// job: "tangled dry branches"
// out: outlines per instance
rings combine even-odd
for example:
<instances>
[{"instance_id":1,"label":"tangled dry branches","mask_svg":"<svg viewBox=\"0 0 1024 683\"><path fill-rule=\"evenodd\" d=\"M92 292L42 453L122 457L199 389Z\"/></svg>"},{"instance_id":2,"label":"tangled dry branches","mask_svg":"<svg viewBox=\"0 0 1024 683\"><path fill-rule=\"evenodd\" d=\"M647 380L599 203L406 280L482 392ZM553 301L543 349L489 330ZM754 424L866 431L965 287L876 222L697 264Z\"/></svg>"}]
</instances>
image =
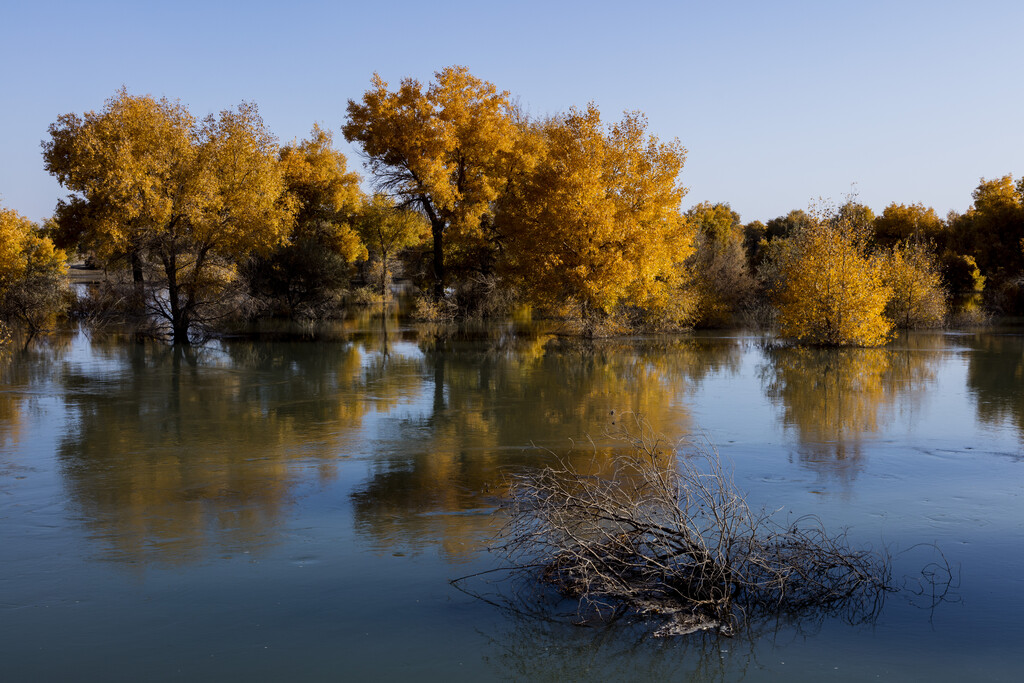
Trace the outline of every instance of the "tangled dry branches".
<instances>
[{"instance_id":1,"label":"tangled dry branches","mask_svg":"<svg viewBox=\"0 0 1024 683\"><path fill-rule=\"evenodd\" d=\"M627 611L668 616L662 635L713 629L728 634L746 617L771 613L842 612L851 619L868 618L876 613L884 593L892 588L889 556L850 547L845 533L828 534L816 518L802 518L791 524L782 524L768 511L751 509L712 448L695 448L677 458L674 449L664 450L643 421L637 419L635 428L616 435L628 446L603 472L584 473L567 463L521 472L513 477L508 520L500 546L515 566L530 571L540 566L543 577L564 595L580 600L581 608L607 617Z\"/></svg>"}]
</instances>

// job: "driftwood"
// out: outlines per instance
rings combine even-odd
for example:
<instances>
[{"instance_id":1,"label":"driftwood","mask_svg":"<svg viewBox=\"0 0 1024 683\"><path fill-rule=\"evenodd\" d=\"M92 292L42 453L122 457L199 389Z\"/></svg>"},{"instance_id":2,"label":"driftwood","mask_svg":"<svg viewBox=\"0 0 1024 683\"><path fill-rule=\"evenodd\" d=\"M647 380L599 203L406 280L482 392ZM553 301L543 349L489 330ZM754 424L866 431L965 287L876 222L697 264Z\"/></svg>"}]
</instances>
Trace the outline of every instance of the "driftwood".
<instances>
[{"instance_id":1,"label":"driftwood","mask_svg":"<svg viewBox=\"0 0 1024 683\"><path fill-rule=\"evenodd\" d=\"M657 635L677 635L708 629L729 635L747 618L769 615L838 612L855 621L875 616L886 592L893 590L889 555L850 547L846 533L829 534L815 517L806 517L782 524L771 511L751 509L713 448L692 445L683 451L664 447L643 420L637 418L632 426L615 434L625 447L603 470L583 472L565 461L512 475L507 521L496 547L506 554L514 570L535 575L578 603L587 620L619 616L626 612L662 619Z\"/></svg>"}]
</instances>

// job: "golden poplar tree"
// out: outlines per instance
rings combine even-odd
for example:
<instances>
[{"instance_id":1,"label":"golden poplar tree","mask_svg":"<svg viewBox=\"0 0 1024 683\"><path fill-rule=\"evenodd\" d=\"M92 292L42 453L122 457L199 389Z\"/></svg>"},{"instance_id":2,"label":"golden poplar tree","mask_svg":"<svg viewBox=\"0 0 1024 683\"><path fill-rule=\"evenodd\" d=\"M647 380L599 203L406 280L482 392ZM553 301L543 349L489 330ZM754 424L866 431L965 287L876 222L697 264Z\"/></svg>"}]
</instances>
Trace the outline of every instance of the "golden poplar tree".
<instances>
[{"instance_id":1,"label":"golden poplar tree","mask_svg":"<svg viewBox=\"0 0 1024 683\"><path fill-rule=\"evenodd\" d=\"M0 206L0 326L5 321L13 321L23 324L34 334L59 308L66 285L67 266L64 251L55 248L51 240L41 235L35 224L15 211ZM4 336L4 330L0 327L0 342Z\"/></svg>"},{"instance_id":2,"label":"golden poplar tree","mask_svg":"<svg viewBox=\"0 0 1024 683\"><path fill-rule=\"evenodd\" d=\"M575 110L538 125L543 135L543 155L534 167L501 202L496 222L505 239L508 276L517 281L532 301L558 310L570 304L578 305L585 321L609 316L622 304L664 311L669 307L679 266L693 250L692 231L680 213L680 201L686 190L677 181L685 159L685 149L675 140L664 144L646 133L646 119L638 113L627 113L621 122L609 127L603 126L598 108L592 104L585 110Z\"/></svg>"},{"instance_id":3,"label":"golden poplar tree","mask_svg":"<svg viewBox=\"0 0 1024 683\"><path fill-rule=\"evenodd\" d=\"M392 199L376 193L365 205L357 221L356 228L379 263L379 272L375 274L382 301L387 301L392 266L396 252L423 242L430 233L430 226L421 214L411 210L397 207Z\"/></svg>"},{"instance_id":4,"label":"golden poplar tree","mask_svg":"<svg viewBox=\"0 0 1024 683\"><path fill-rule=\"evenodd\" d=\"M286 238L270 255L251 259L244 265L243 272L251 288L277 312L282 312L290 317L315 316L328 305L349 282L353 262L367 258L367 250L354 228L354 223L363 203L363 194L359 187L359 175L348 170L346 157L334 147L332 133L314 124L310 138L292 143L280 149L279 158L285 189L284 199L295 213L295 220Z\"/></svg>"},{"instance_id":5,"label":"golden poplar tree","mask_svg":"<svg viewBox=\"0 0 1024 683\"><path fill-rule=\"evenodd\" d=\"M266 252L281 241L292 219L286 202L281 201L284 185L277 159L277 142L265 127L254 104L248 103L198 122L180 102L131 95L123 89L106 102L102 111L63 115L49 128L50 138L43 143L46 169L74 194L57 208L58 227L75 233L80 244L108 260L125 259L131 263L136 281L141 283L144 270L157 277L147 291L147 309L167 322L173 342L187 344L194 328L216 313L217 304L223 303L225 287L235 279L236 262L255 252Z\"/></svg>"},{"instance_id":6,"label":"golden poplar tree","mask_svg":"<svg viewBox=\"0 0 1024 683\"><path fill-rule=\"evenodd\" d=\"M419 81L407 77L394 92L377 74L360 102L349 100L347 121L343 129L346 140L360 144L378 189L395 197L399 204L420 210L430 221L433 244L434 298L442 297L446 283L446 258L449 252L478 246L483 238L483 221L505 185L510 168L518 162L514 152L519 132L507 92L499 92L493 84L472 76L466 68L454 66L435 73L435 81L425 88Z\"/></svg>"},{"instance_id":7,"label":"golden poplar tree","mask_svg":"<svg viewBox=\"0 0 1024 683\"><path fill-rule=\"evenodd\" d=\"M830 212L778 243L772 251L774 277L773 294L778 307L781 333L805 343L834 346L873 346L883 344L888 338L893 324L883 315L892 291L884 284L882 264L866 253L869 226L860 221L850 220L851 212Z\"/></svg>"},{"instance_id":8,"label":"golden poplar tree","mask_svg":"<svg viewBox=\"0 0 1024 683\"><path fill-rule=\"evenodd\" d=\"M884 282L892 290L892 296L886 307L886 317L901 329L935 327L942 325L946 312L946 296L937 260L933 252L923 242L900 242L882 257Z\"/></svg>"}]
</instances>

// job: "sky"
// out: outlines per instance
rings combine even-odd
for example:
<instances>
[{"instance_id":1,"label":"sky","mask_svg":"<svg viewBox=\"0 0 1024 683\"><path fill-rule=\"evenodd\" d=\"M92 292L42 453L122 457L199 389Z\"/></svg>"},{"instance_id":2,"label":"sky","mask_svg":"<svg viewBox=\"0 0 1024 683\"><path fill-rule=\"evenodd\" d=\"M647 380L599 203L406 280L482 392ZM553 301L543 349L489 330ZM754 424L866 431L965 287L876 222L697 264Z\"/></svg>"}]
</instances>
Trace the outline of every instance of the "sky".
<instances>
[{"instance_id":1,"label":"sky","mask_svg":"<svg viewBox=\"0 0 1024 683\"><path fill-rule=\"evenodd\" d=\"M65 192L43 168L40 144L59 115L97 110L123 85L130 93L181 100L198 118L250 101L257 104L268 128L284 143L306 137L315 122L331 130L351 167L365 174L356 150L341 137L348 99L360 99L375 72L395 87L406 76L427 83L446 66L461 65L510 94L533 116L551 115L594 102L610 124L628 110L645 113L651 133L663 140L678 138L689 151L681 180L688 189L683 209L703 201L729 203L745 222L770 219L824 200L841 201L850 193L879 213L891 202L931 205L940 214L967 209L979 179L1024 174L1024 39L1024 3L1019 0L928 1L872 0L645 2L567 1L328 2L106 1L1 0L4 35L0 49L0 203L37 221L49 216Z\"/></svg>"}]
</instances>

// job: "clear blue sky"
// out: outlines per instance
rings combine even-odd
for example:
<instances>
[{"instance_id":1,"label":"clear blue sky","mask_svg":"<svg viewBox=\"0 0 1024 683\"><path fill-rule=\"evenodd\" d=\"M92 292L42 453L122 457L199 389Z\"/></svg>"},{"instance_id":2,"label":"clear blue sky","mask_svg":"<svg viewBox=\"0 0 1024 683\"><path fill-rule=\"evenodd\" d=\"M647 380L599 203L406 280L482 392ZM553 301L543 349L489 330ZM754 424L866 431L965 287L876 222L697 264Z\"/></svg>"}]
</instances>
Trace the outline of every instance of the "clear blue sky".
<instances>
[{"instance_id":1,"label":"clear blue sky","mask_svg":"<svg viewBox=\"0 0 1024 683\"><path fill-rule=\"evenodd\" d=\"M97 109L123 84L133 93L178 98L200 117L247 100L257 102L270 129L284 142L305 136L316 121L330 128L357 171L361 165L340 134L348 98L360 98L375 70L393 85L406 75L429 81L436 70L457 63L513 94L533 115L551 114L595 101L607 121L617 120L624 110L640 110L648 115L650 131L664 139L676 137L690 150L682 181L690 189L683 206L703 201L728 201L745 221L770 219L822 197L841 199L855 182L860 200L879 212L892 201L932 205L940 214L967 209L979 178L1024 173L1024 1L963 1L647 2L639 1L395 2L149 2L5 0L0 14L4 27L0 50L0 197L5 205L37 220L49 215L64 190L43 170L39 144L59 114Z\"/></svg>"}]
</instances>

